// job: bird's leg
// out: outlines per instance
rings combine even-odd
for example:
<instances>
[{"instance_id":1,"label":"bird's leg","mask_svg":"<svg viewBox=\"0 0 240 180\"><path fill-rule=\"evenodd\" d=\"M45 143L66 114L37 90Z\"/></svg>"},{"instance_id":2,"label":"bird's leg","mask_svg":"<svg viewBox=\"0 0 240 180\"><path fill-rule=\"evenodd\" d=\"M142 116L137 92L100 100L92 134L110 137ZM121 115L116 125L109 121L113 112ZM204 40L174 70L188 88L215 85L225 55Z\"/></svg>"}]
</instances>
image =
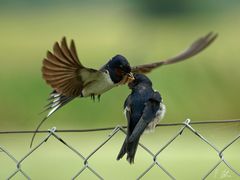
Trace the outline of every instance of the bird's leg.
<instances>
[{"instance_id":1,"label":"bird's leg","mask_svg":"<svg viewBox=\"0 0 240 180\"><path fill-rule=\"evenodd\" d=\"M95 103L95 95L93 94L89 95L91 96L91 98Z\"/></svg>"},{"instance_id":2,"label":"bird's leg","mask_svg":"<svg viewBox=\"0 0 240 180\"><path fill-rule=\"evenodd\" d=\"M100 102L100 99L101 95L99 95L97 96L98 102Z\"/></svg>"}]
</instances>

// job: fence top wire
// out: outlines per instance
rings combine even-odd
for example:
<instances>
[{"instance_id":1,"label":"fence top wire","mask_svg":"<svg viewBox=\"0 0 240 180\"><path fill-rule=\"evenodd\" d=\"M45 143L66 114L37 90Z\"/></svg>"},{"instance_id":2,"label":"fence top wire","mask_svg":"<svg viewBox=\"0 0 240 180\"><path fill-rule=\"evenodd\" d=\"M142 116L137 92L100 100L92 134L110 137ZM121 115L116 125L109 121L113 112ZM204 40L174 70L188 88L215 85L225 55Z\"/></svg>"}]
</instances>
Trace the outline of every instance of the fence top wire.
<instances>
[{"instance_id":1,"label":"fence top wire","mask_svg":"<svg viewBox=\"0 0 240 180\"><path fill-rule=\"evenodd\" d=\"M72 129L62 130L64 129L57 130L54 132L65 133L82 132L91 132L104 131L113 130L117 127L105 127L103 128L84 129ZM240 119L230 119L228 120L212 120L200 121L190 122L189 124L197 125L206 124L213 124L230 123L240 123ZM0 134L18 134L33 133L36 131L34 130L11 130L9 131L0 131ZM184 123L160 123L162 124L157 124L156 128L157 127L168 126L177 126L184 125ZM49 130L39 130L35 133L49 133ZM127 128L127 126L120 126L123 128Z\"/></svg>"}]
</instances>

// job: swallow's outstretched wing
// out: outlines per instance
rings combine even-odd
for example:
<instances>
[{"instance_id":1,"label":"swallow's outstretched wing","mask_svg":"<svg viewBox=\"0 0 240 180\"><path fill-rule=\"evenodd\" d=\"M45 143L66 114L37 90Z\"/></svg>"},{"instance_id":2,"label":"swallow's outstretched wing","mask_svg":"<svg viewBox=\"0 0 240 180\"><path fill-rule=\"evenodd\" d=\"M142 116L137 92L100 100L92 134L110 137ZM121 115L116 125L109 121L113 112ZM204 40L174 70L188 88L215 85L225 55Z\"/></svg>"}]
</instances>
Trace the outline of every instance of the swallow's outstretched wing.
<instances>
[{"instance_id":1,"label":"swallow's outstretched wing","mask_svg":"<svg viewBox=\"0 0 240 180\"><path fill-rule=\"evenodd\" d=\"M57 110L72 100L76 97L83 96L82 91L86 86L97 79L102 76L102 72L94 69L84 67L80 61L77 54L75 45L73 40L72 40L69 48L65 37L63 37L61 43L56 42L53 47L53 52L48 51L47 56L43 61L42 73L43 79L55 90L50 94L49 103L46 107L45 111L49 111L47 118Z\"/></svg>"},{"instance_id":2,"label":"swallow's outstretched wing","mask_svg":"<svg viewBox=\"0 0 240 180\"><path fill-rule=\"evenodd\" d=\"M30 147L31 147L37 131L50 115L51 115L66 104L68 103L76 97L82 96L82 92L83 88L100 76L103 73L94 69L84 67L79 60L76 50L76 48L73 40L72 40L69 48L65 37L63 37L61 43L56 42L53 47L53 52L48 51L46 57L43 61L42 72L43 79L55 90L50 94L50 98L48 99L50 102L46 107L44 111L49 111L47 115L39 124L36 129L31 141Z\"/></svg>"},{"instance_id":3,"label":"swallow's outstretched wing","mask_svg":"<svg viewBox=\"0 0 240 180\"><path fill-rule=\"evenodd\" d=\"M132 72L137 73L148 73L152 71L152 70L161 66L175 63L185 60L197 54L202 51L207 47L216 39L218 35L215 33L211 32L209 33L203 37L200 38L195 41L185 50L179 54L175 56L168 59L153 63L135 66L132 67Z\"/></svg>"},{"instance_id":4,"label":"swallow's outstretched wing","mask_svg":"<svg viewBox=\"0 0 240 180\"><path fill-rule=\"evenodd\" d=\"M57 41L53 47L53 52L47 51L47 57L43 61L42 73L43 77L47 84L48 84L58 93L67 96L75 97L80 96L83 89L85 85L94 80L94 78L98 76L100 72L97 70L85 67L81 64L77 55L76 48L73 40L72 40L69 48L65 37L63 37L60 45Z\"/></svg>"}]
</instances>

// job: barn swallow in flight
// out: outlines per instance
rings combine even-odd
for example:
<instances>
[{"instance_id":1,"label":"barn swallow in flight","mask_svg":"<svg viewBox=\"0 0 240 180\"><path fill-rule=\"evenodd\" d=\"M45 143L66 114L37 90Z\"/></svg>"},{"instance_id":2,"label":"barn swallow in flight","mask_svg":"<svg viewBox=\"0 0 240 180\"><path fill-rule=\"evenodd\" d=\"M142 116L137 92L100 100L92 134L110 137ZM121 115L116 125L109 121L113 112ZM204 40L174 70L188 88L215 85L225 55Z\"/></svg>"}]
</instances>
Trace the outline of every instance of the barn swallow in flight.
<instances>
[{"instance_id":1,"label":"barn swallow in flight","mask_svg":"<svg viewBox=\"0 0 240 180\"><path fill-rule=\"evenodd\" d=\"M124 106L124 111L126 118L128 122L127 133L125 140L120 151L116 160L120 160L127 153L127 159L130 164L134 163L134 159L137 149L140 138L144 131L153 131L158 122L162 119L165 113L165 105L164 105L160 94L152 89L152 83L149 78L142 74L134 74L134 80L128 84L128 85L132 92L125 101Z\"/></svg>"},{"instance_id":2,"label":"barn swallow in flight","mask_svg":"<svg viewBox=\"0 0 240 180\"><path fill-rule=\"evenodd\" d=\"M38 125L31 141L31 146L36 133L45 120L56 111L71 101L76 98L90 97L94 100L96 95L100 99L101 94L119 85L128 83L134 79L131 73L147 73L154 69L163 65L171 64L185 60L199 53L207 47L217 38L217 34L211 32L193 42L190 47L178 55L171 58L153 63L136 66L131 67L127 59L121 55L116 55L111 59L102 67L98 70L83 66L78 57L74 41L72 39L70 46L68 47L65 36L60 43L56 42L53 47L53 52L48 51L46 56L43 61L42 71L42 75L47 84L51 86L53 90L48 100L50 101L45 110L49 112L47 115Z\"/></svg>"}]
</instances>

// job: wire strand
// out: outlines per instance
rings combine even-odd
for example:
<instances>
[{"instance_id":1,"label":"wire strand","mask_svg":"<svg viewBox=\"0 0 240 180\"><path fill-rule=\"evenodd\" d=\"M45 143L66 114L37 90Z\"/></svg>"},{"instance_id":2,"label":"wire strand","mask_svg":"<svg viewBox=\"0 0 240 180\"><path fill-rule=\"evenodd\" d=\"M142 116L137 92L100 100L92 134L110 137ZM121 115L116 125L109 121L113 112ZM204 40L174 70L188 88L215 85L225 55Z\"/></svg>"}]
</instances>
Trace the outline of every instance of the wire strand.
<instances>
[{"instance_id":1,"label":"wire strand","mask_svg":"<svg viewBox=\"0 0 240 180\"><path fill-rule=\"evenodd\" d=\"M105 128L101 128L85 129L69 129L65 130L65 129L56 130L55 132L64 133L83 132L89 132L106 131L115 129L115 127L103 127ZM193 124L197 125L204 124L213 124L230 123L240 123L240 119L232 119L228 120L217 120L199 121L191 122L188 124ZM9 131L0 131L0 134L22 134L33 133L36 131L34 130L11 130ZM161 124L157 124L156 127L169 126L177 126L184 125L184 123L163 123ZM35 133L47 133L50 131L48 130L39 130ZM123 128L127 128L127 126L120 126Z\"/></svg>"}]
</instances>

